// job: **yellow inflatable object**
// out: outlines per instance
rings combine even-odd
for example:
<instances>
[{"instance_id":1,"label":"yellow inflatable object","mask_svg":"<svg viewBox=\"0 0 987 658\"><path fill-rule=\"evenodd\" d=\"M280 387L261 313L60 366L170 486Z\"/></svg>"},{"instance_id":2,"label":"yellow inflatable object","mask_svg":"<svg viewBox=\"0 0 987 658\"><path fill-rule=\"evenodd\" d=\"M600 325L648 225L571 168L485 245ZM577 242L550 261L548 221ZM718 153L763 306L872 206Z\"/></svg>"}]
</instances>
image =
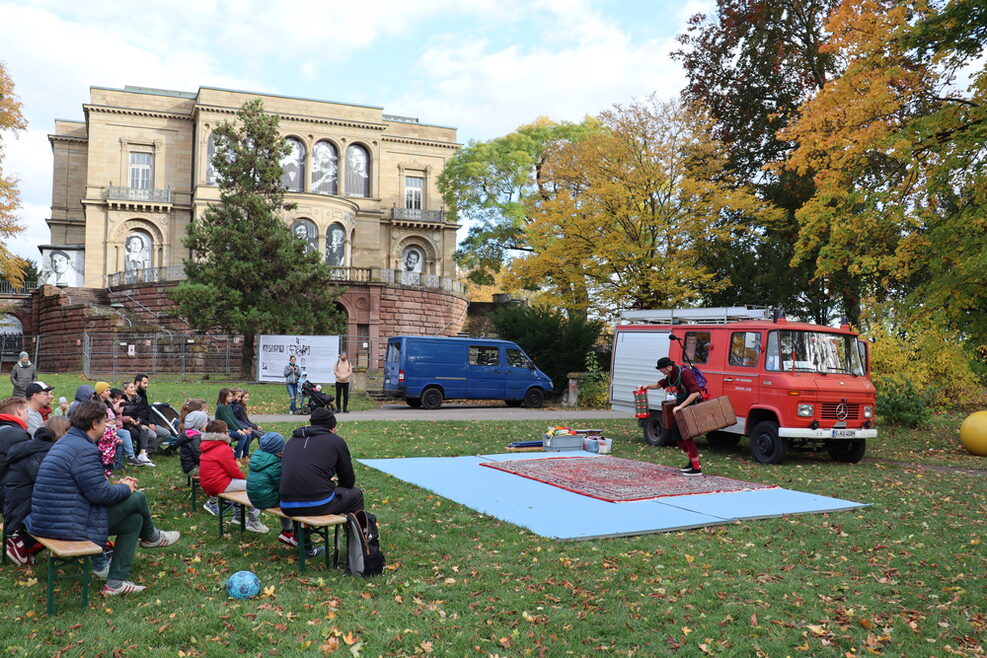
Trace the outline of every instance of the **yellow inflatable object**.
<instances>
[{"instance_id":1,"label":"yellow inflatable object","mask_svg":"<svg viewBox=\"0 0 987 658\"><path fill-rule=\"evenodd\" d=\"M983 456L987 456L987 411L979 411L968 416L961 425L959 433L961 442L964 448L974 455Z\"/></svg>"}]
</instances>

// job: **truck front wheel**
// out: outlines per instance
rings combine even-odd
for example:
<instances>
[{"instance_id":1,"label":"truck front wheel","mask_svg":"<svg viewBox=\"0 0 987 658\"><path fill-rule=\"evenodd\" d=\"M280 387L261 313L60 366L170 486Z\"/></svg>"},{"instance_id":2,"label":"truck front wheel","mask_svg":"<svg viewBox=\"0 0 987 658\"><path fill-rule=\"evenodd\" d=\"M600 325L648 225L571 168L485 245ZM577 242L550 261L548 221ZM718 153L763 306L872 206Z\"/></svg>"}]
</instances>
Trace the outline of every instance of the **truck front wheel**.
<instances>
[{"instance_id":1,"label":"truck front wheel","mask_svg":"<svg viewBox=\"0 0 987 658\"><path fill-rule=\"evenodd\" d=\"M788 443L786 439L778 435L778 425L772 421L763 421L754 426L750 439L750 451L755 460L761 463L768 463L772 464L781 463L787 455Z\"/></svg>"},{"instance_id":2,"label":"truck front wheel","mask_svg":"<svg viewBox=\"0 0 987 658\"><path fill-rule=\"evenodd\" d=\"M425 390L421 395L421 406L426 409L431 410L437 409L441 407L443 400L442 392L437 388L432 387Z\"/></svg>"},{"instance_id":3,"label":"truck front wheel","mask_svg":"<svg viewBox=\"0 0 987 658\"><path fill-rule=\"evenodd\" d=\"M669 445L667 439L665 429L661 422L660 417L653 415L642 422L644 439L647 444L654 446L662 446Z\"/></svg>"},{"instance_id":4,"label":"truck front wheel","mask_svg":"<svg viewBox=\"0 0 987 658\"><path fill-rule=\"evenodd\" d=\"M853 439L849 440L831 440L827 442L827 450L832 460L840 462L851 463L858 463L863 458L866 448L866 443L864 439Z\"/></svg>"}]
</instances>

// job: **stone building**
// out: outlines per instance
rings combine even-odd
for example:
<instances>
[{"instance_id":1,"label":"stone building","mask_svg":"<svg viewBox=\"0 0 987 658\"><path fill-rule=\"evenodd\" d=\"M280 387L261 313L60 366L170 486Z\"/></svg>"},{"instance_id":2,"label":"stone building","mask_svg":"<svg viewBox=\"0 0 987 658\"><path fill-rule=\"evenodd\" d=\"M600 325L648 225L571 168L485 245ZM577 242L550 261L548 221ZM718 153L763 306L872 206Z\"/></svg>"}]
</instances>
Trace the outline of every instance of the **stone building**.
<instances>
[{"instance_id":1,"label":"stone building","mask_svg":"<svg viewBox=\"0 0 987 658\"><path fill-rule=\"evenodd\" d=\"M50 138L54 159L49 245L42 245L42 281L59 289L105 289L116 307L142 295L166 299L147 287L166 288L185 277L182 264L189 254L182 242L187 226L220 197L210 158L214 153L213 130L249 100L261 98L265 111L279 115L280 129L293 150L283 161L286 200L298 205L284 215L285 223L324 257L347 292L339 300L348 317L348 339L367 346L366 363L371 366L380 357L374 345L383 338L400 333L453 335L463 326L467 303L453 260L458 225L447 221L435 180L458 147L455 129L422 123L417 119L386 114L378 107L203 87L194 93L127 86L118 90L92 86L83 121L57 120ZM138 317L141 322L169 320L166 300L151 317ZM27 336L34 322L28 317L21 319ZM141 303L130 309L140 316Z\"/></svg>"}]
</instances>

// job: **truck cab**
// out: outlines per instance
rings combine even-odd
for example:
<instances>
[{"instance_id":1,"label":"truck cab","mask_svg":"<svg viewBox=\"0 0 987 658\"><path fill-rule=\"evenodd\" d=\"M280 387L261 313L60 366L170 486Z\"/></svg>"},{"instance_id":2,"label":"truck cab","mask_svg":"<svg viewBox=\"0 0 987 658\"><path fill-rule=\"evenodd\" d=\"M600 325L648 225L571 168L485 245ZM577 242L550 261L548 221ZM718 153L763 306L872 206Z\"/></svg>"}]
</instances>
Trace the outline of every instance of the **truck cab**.
<instances>
[{"instance_id":1,"label":"truck cab","mask_svg":"<svg viewBox=\"0 0 987 658\"><path fill-rule=\"evenodd\" d=\"M666 355L679 364L692 363L706 375L709 397L728 396L738 421L726 429L706 435L711 444L733 445L743 436L749 436L751 454L759 463L781 463L790 449L826 450L833 460L856 463L864 456L866 439L878 436L873 426L876 392L870 379L867 344L846 326L835 328L774 318L767 309L732 307L625 312L615 330L611 372L611 404L615 410L634 411L633 390L662 378L653 368L657 359ZM665 435L660 412L661 395L649 400L649 417L639 419L647 443L663 446Z\"/></svg>"}]
</instances>

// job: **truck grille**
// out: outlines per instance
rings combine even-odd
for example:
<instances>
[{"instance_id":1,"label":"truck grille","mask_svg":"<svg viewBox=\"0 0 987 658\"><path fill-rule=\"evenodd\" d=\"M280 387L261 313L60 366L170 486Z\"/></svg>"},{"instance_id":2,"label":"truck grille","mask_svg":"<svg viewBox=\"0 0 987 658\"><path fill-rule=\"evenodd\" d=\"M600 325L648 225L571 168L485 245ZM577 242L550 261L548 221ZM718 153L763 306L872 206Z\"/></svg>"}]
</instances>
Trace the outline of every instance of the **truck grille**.
<instances>
[{"instance_id":1,"label":"truck grille","mask_svg":"<svg viewBox=\"0 0 987 658\"><path fill-rule=\"evenodd\" d=\"M837 407L842 403L832 402L824 402L822 405L822 419L840 419L837 414ZM857 403L845 403L847 415L845 420L855 420L859 418L859 409L860 405Z\"/></svg>"}]
</instances>

